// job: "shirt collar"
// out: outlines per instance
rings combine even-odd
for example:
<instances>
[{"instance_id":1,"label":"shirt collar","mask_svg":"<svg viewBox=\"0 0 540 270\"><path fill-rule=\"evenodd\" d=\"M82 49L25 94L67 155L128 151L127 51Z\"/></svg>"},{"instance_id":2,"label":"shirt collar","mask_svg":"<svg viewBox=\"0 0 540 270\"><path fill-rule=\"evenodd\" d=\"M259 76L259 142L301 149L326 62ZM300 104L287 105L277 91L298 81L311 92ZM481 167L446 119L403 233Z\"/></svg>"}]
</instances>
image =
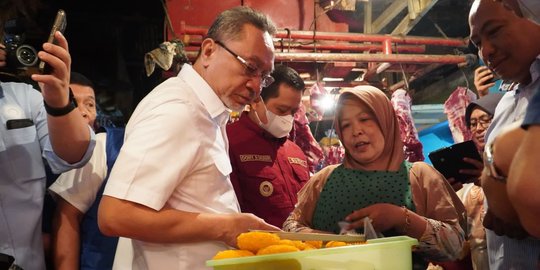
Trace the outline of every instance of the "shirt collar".
<instances>
[{"instance_id":1,"label":"shirt collar","mask_svg":"<svg viewBox=\"0 0 540 270\"><path fill-rule=\"evenodd\" d=\"M4 97L4 93L2 85L2 82L0 82L0 98L3 98Z\"/></svg>"},{"instance_id":2,"label":"shirt collar","mask_svg":"<svg viewBox=\"0 0 540 270\"><path fill-rule=\"evenodd\" d=\"M532 93L536 88L539 82L538 81L540 78L540 55L538 55L535 59L531 65L529 71L531 76L531 80L528 85L522 84L518 84L518 86L516 90L516 95L521 94L524 92L526 93L524 94L529 96L533 94Z\"/></svg>"},{"instance_id":3,"label":"shirt collar","mask_svg":"<svg viewBox=\"0 0 540 270\"><path fill-rule=\"evenodd\" d=\"M194 70L192 66L188 64L184 64L178 76L183 78L189 86L193 89L195 94L203 104L206 109L210 115L213 120L221 125L226 124L229 119L229 117L231 110L226 107L220 99L215 92L205 80Z\"/></svg>"},{"instance_id":4,"label":"shirt collar","mask_svg":"<svg viewBox=\"0 0 540 270\"><path fill-rule=\"evenodd\" d=\"M540 75L540 55L538 55L535 60L532 64L530 68L531 80L531 84L535 82L539 79Z\"/></svg>"}]
</instances>

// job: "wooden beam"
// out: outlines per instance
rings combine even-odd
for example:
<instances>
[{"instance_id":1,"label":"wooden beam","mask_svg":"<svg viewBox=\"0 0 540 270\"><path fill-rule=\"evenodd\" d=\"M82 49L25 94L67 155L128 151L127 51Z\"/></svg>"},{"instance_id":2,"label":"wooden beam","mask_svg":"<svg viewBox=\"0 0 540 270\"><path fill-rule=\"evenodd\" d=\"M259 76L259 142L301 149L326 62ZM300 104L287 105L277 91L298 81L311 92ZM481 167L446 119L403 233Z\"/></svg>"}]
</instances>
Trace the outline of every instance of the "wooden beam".
<instances>
[{"instance_id":1,"label":"wooden beam","mask_svg":"<svg viewBox=\"0 0 540 270\"><path fill-rule=\"evenodd\" d=\"M372 24L372 33L378 33L385 27L401 12L407 7L407 0L395 0L389 7L384 10L381 14Z\"/></svg>"},{"instance_id":2,"label":"wooden beam","mask_svg":"<svg viewBox=\"0 0 540 270\"><path fill-rule=\"evenodd\" d=\"M392 32L392 35L406 35L413 29L415 25L419 23L420 21L427 13L439 0L431 0L429 4L421 7L422 9L418 12L415 10L414 6L421 6L418 4L412 3L413 7L409 7L409 11L414 13L409 13L409 16L406 16L400 23ZM415 1L409 0L410 3Z\"/></svg>"},{"instance_id":3,"label":"wooden beam","mask_svg":"<svg viewBox=\"0 0 540 270\"><path fill-rule=\"evenodd\" d=\"M365 34L369 34L373 33L372 30L372 2L370 1L366 1L368 2L364 2L364 32Z\"/></svg>"}]
</instances>

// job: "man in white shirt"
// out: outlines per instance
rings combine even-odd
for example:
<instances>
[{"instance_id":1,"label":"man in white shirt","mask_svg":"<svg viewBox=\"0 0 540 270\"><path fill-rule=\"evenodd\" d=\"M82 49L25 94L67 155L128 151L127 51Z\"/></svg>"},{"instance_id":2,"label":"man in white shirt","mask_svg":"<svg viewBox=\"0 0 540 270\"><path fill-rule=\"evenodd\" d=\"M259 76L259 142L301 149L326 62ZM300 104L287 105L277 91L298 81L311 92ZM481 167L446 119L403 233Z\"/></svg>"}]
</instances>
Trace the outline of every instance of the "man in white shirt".
<instances>
[{"instance_id":1,"label":"man in white shirt","mask_svg":"<svg viewBox=\"0 0 540 270\"><path fill-rule=\"evenodd\" d=\"M269 75L273 69L274 54L272 36L275 32L275 26L266 16L247 7L238 7L222 12L210 27L207 37L202 41L200 53L193 66L185 64L177 77L171 78L157 87L144 98L137 107L127 125L124 144L109 178L99 209L98 220L101 231L107 235L131 238L132 260L115 259L115 268L124 269L207 269L204 263L219 251L236 245L236 236L250 229L279 229L250 214L241 213L229 176L232 170L228 154L228 143L225 129L231 110L240 111L260 94L261 88L270 84L274 79ZM117 255L123 252L124 245L119 244Z\"/></svg>"},{"instance_id":2,"label":"man in white shirt","mask_svg":"<svg viewBox=\"0 0 540 270\"><path fill-rule=\"evenodd\" d=\"M106 179L109 167L113 164L123 139L123 129L113 128L106 128L107 133L102 132L96 135L96 145L92 156L88 163L82 168L71 170L60 175L49 189L55 196L57 204L53 225L54 265L56 270L69 269L111 269L116 248L117 238L105 237L99 232L96 218L98 205L103 191L103 186ZM71 72L70 86L78 105L77 107L89 126L94 126L97 114L94 87L92 82L82 74Z\"/></svg>"}]
</instances>

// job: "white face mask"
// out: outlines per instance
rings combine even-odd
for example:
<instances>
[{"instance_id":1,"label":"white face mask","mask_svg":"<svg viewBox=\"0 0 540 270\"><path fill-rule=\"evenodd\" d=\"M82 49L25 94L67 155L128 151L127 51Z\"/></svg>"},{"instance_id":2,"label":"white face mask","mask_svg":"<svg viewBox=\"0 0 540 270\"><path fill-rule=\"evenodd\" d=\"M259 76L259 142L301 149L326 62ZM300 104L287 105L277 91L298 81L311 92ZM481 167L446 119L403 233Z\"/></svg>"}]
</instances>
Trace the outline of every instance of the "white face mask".
<instances>
[{"instance_id":1,"label":"white face mask","mask_svg":"<svg viewBox=\"0 0 540 270\"><path fill-rule=\"evenodd\" d=\"M261 102L265 108L267 120L267 124L262 123L258 115L257 111L255 111L255 115L256 115L259 121L259 125L264 129L277 138L282 138L288 136L288 135L292 129L294 119L292 115L280 116L273 113L267 109L262 99Z\"/></svg>"},{"instance_id":2,"label":"white face mask","mask_svg":"<svg viewBox=\"0 0 540 270\"><path fill-rule=\"evenodd\" d=\"M540 24L540 1L538 0L518 0L518 3L520 7L520 9L524 17L538 24Z\"/></svg>"}]
</instances>

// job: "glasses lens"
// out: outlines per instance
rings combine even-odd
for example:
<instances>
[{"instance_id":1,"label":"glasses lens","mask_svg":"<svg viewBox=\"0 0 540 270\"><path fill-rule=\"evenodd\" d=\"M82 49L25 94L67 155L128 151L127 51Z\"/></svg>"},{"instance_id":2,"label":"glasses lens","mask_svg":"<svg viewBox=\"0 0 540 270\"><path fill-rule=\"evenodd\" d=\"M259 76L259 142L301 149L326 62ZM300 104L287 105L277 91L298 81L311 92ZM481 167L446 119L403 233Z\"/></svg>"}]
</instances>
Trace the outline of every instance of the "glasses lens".
<instances>
[{"instance_id":1,"label":"glasses lens","mask_svg":"<svg viewBox=\"0 0 540 270\"><path fill-rule=\"evenodd\" d=\"M486 125L490 124L492 119L490 118L480 118L479 120L480 124L485 125Z\"/></svg>"}]
</instances>

